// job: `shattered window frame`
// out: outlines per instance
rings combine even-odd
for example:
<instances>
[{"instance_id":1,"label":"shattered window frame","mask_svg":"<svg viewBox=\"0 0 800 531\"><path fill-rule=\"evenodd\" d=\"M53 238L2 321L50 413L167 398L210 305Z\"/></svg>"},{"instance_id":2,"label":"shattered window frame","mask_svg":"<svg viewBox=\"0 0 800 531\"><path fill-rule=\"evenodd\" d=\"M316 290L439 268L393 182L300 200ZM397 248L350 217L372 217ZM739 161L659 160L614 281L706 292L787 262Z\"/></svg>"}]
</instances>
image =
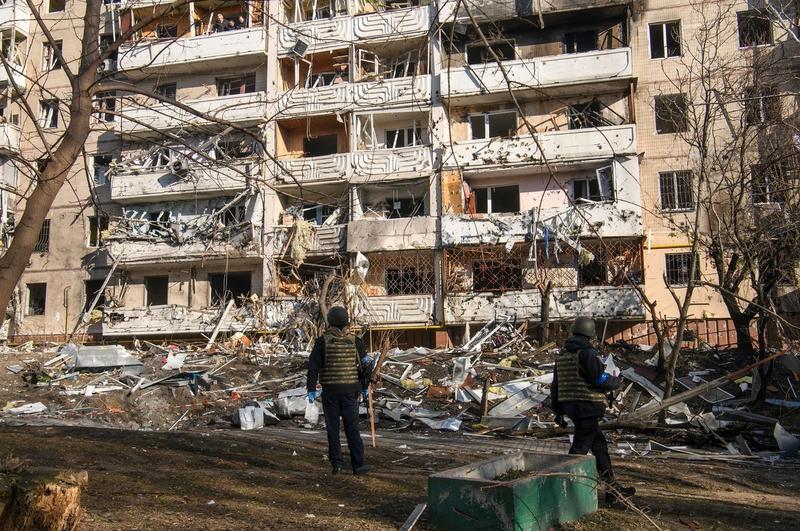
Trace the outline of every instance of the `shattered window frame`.
<instances>
[{"instance_id":1,"label":"shattered window frame","mask_svg":"<svg viewBox=\"0 0 800 531\"><path fill-rule=\"evenodd\" d=\"M669 21L650 23L648 28L648 32L650 55L650 59L667 59L682 56L682 46L681 23L680 19Z\"/></svg>"},{"instance_id":2,"label":"shattered window frame","mask_svg":"<svg viewBox=\"0 0 800 531\"><path fill-rule=\"evenodd\" d=\"M108 174L110 166L113 161L113 156L109 154L96 154L92 156L92 182L97 186L103 186L109 183L109 179Z\"/></svg>"},{"instance_id":3,"label":"shattered window frame","mask_svg":"<svg viewBox=\"0 0 800 531\"><path fill-rule=\"evenodd\" d=\"M774 32L769 14L764 9L752 9L743 11L737 12L736 16L737 22L737 30L739 49L745 49L764 46L770 46L774 44Z\"/></svg>"},{"instance_id":4,"label":"shattered window frame","mask_svg":"<svg viewBox=\"0 0 800 531\"><path fill-rule=\"evenodd\" d=\"M163 83L156 85L154 92L162 97L166 99L174 100L177 99L177 82L170 82L168 83Z\"/></svg>"},{"instance_id":5,"label":"shattered window frame","mask_svg":"<svg viewBox=\"0 0 800 531\"><path fill-rule=\"evenodd\" d=\"M164 306L169 305L169 275L151 275L144 277L143 282L146 307L155 306ZM155 289L162 287L162 281L164 290L163 294L154 292ZM154 297L152 295L158 295L158 298ZM151 299L156 298L156 302Z\"/></svg>"},{"instance_id":6,"label":"shattered window frame","mask_svg":"<svg viewBox=\"0 0 800 531\"><path fill-rule=\"evenodd\" d=\"M768 205L772 204L783 205L786 201L786 192L792 188L787 183L792 178L791 171L782 160L772 164L762 165L757 164L750 167L751 178L750 183L752 200L754 205Z\"/></svg>"},{"instance_id":7,"label":"shattered window frame","mask_svg":"<svg viewBox=\"0 0 800 531\"><path fill-rule=\"evenodd\" d=\"M95 216L89 216L87 225L87 247L92 248L97 248L101 246L103 241L102 234L105 231L109 229L109 217L105 215L97 215Z\"/></svg>"},{"instance_id":8,"label":"shattered window frame","mask_svg":"<svg viewBox=\"0 0 800 531\"><path fill-rule=\"evenodd\" d=\"M44 282L26 283L26 291L27 297L26 310L25 314L28 316L42 316L46 314L47 302L47 283Z\"/></svg>"},{"instance_id":9,"label":"shattered window frame","mask_svg":"<svg viewBox=\"0 0 800 531\"><path fill-rule=\"evenodd\" d=\"M494 138L513 138L519 128L519 115L517 110L509 109L498 110L479 113L470 113L467 117L469 126L470 140L488 140ZM514 114L514 131L509 130L507 135L500 134L492 136L492 130L491 117L499 115L510 115ZM483 125L482 136L475 136L476 133L473 120L479 121L480 116L483 120Z\"/></svg>"},{"instance_id":10,"label":"shattered window frame","mask_svg":"<svg viewBox=\"0 0 800 531\"><path fill-rule=\"evenodd\" d=\"M44 99L40 101L41 116L40 114L40 124L43 129L55 129L59 127L59 99Z\"/></svg>"},{"instance_id":11,"label":"shattered window frame","mask_svg":"<svg viewBox=\"0 0 800 531\"><path fill-rule=\"evenodd\" d=\"M59 56L56 52L56 49L63 54L63 41L61 40L54 41L55 47L48 42L43 42L42 71L47 72L53 71L63 68Z\"/></svg>"},{"instance_id":12,"label":"shattered window frame","mask_svg":"<svg viewBox=\"0 0 800 531\"><path fill-rule=\"evenodd\" d=\"M34 247L34 252L43 253L49 252L50 235L51 219L46 219L43 223L38 235L37 240Z\"/></svg>"}]
</instances>

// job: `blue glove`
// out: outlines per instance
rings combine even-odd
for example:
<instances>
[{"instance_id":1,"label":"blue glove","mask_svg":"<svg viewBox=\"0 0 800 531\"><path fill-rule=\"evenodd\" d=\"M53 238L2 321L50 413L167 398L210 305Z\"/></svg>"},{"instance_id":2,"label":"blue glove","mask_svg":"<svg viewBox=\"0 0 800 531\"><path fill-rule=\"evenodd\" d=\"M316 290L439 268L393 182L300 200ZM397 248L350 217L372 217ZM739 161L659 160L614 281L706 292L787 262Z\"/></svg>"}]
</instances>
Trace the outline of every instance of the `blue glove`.
<instances>
[{"instance_id":1,"label":"blue glove","mask_svg":"<svg viewBox=\"0 0 800 531\"><path fill-rule=\"evenodd\" d=\"M309 391L307 394L307 398L309 403L313 403L316 399L318 397L321 395L321 391Z\"/></svg>"},{"instance_id":2,"label":"blue glove","mask_svg":"<svg viewBox=\"0 0 800 531\"><path fill-rule=\"evenodd\" d=\"M366 389L362 389L361 393L362 397L366 400L368 400L368 388L364 388Z\"/></svg>"},{"instance_id":3,"label":"blue glove","mask_svg":"<svg viewBox=\"0 0 800 531\"><path fill-rule=\"evenodd\" d=\"M374 359L368 355L366 355L361 358L361 364L366 367L371 366L374 361Z\"/></svg>"}]
</instances>

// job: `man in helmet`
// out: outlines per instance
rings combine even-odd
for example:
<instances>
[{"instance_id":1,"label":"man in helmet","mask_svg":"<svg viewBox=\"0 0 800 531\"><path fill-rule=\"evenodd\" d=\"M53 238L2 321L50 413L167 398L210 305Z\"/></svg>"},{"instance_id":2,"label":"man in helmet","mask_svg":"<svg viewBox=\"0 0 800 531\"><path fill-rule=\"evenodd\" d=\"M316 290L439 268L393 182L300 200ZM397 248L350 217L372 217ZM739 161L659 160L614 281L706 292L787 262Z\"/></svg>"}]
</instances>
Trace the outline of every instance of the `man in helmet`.
<instances>
[{"instance_id":1,"label":"man in helmet","mask_svg":"<svg viewBox=\"0 0 800 531\"><path fill-rule=\"evenodd\" d=\"M362 359L368 357L362 340L352 335L348 328L349 318L346 308L339 306L331 307L327 315L328 328L323 335L317 339L310 354L307 378L308 401L313 403L320 394L317 390L317 380L322 386L322 403L326 426L330 460L333 475L342 471L342 461L338 419L342 419L349 449L353 473L357 475L366 474L370 468L364 463L364 449L358 426L359 396L365 394L368 386L362 367Z\"/></svg>"},{"instance_id":2,"label":"man in helmet","mask_svg":"<svg viewBox=\"0 0 800 531\"><path fill-rule=\"evenodd\" d=\"M575 427L574 437L569 453L585 455L591 450L595 457L600 478L609 488L606 493L606 501L614 503L622 496L627 497L635 494L635 488L622 486L615 480L605 437L598 425L604 415L606 404L606 394L620 387L621 379L606 372L604 364L590 341L595 335L595 321L588 317L578 317L571 326L571 334L557 358L551 389L551 399L557 423L566 428L565 415L571 419Z\"/></svg>"}]
</instances>

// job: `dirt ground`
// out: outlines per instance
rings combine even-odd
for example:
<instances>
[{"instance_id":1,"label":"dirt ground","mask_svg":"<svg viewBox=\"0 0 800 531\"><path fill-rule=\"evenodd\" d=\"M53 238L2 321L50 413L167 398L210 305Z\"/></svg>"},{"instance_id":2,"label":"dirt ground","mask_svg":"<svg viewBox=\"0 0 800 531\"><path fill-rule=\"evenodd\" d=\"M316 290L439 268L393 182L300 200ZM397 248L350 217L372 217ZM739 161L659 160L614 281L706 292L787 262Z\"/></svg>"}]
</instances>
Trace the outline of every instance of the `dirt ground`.
<instances>
[{"instance_id":1,"label":"dirt ground","mask_svg":"<svg viewBox=\"0 0 800 531\"><path fill-rule=\"evenodd\" d=\"M417 503L424 502L428 474L516 448L554 450L546 442L507 440L492 438L382 432L377 449L368 448L367 455L375 470L369 476L329 475L322 432L278 427L249 432L222 429L191 432L153 432L74 426L0 425L0 455L25 458L31 471L88 470L89 487L82 500L87 513L82 530L208 529L398 529ZM635 503L663 529L800 529L800 461L749 464L630 458L616 461L619 477L639 490ZM578 530L655 529L644 517L630 510L610 508L601 503L599 512L563 527ZM423 517L416 529L431 529L431 523ZM0 481L10 481L0 473Z\"/></svg>"}]
</instances>

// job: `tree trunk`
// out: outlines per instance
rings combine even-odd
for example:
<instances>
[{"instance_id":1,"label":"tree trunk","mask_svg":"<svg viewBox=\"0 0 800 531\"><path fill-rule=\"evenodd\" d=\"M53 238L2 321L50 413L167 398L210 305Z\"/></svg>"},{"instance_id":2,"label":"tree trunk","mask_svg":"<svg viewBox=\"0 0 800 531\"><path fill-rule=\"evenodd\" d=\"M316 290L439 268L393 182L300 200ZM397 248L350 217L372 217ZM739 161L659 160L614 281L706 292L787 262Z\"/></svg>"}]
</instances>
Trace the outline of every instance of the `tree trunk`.
<instances>
[{"instance_id":1,"label":"tree trunk","mask_svg":"<svg viewBox=\"0 0 800 531\"><path fill-rule=\"evenodd\" d=\"M88 480L88 473L82 472L77 474L60 474L54 478L18 479L12 486L6 503L0 518L0 531L75 531L83 515L83 511L80 505L80 495Z\"/></svg>"}]
</instances>

